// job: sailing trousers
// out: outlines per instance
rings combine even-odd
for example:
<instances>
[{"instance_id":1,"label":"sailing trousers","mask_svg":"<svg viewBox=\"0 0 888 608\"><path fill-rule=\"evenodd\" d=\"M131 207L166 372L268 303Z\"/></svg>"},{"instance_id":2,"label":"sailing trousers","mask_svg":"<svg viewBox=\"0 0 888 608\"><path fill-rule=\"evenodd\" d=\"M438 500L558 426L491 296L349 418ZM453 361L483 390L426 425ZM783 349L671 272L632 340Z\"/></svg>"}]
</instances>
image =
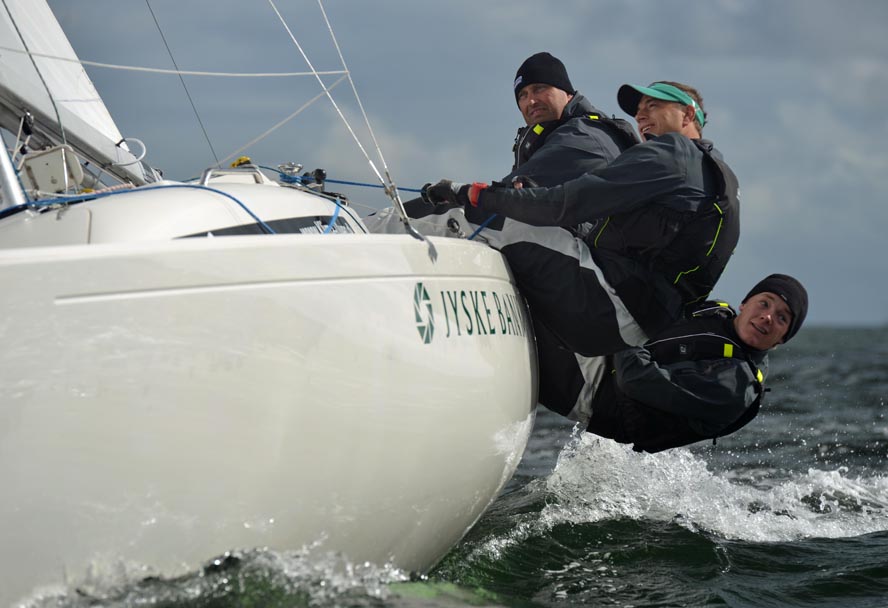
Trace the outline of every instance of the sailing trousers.
<instances>
[{"instance_id":1,"label":"sailing trousers","mask_svg":"<svg viewBox=\"0 0 888 608\"><path fill-rule=\"evenodd\" d=\"M501 251L508 262L520 291L527 301L534 322L545 327L564 348L585 357L611 354L627 347L640 345L647 341L647 336L616 292L608 283L584 241L563 228L533 226L505 218L496 229L488 227L479 235L491 246Z\"/></svg>"},{"instance_id":2,"label":"sailing trousers","mask_svg":"<svg viewBox=\"0 0 888 608\"><path fill-rule=\"evenodd\" d=\"M648 337L632 316L593 258L585 242L565 229L554 227L535 227L505 218L493 228L484 230L481 235L491 246L500 250L507 260L520 291L528 302L536 333L540 380L539 400L542 405L579 423L585 430L592 415L592 402L607 370L607 355L645 343Z\"/></svg>"},{"instance_id":3,"label":"sailing trousers","mask_svg":"<svg viewBox=\"0 0 888 608\"><path fill-rule=\"evenodd\" d=\"M535 334L537 345L539 368L539 387L538 402L547 408L580 424L582 429L587 428L592 416L592 404L600 386L607 374L609 357L604 356L584 357L565 348L555 336L540 324L535 324Z\"/></svg>"}]
</instances>

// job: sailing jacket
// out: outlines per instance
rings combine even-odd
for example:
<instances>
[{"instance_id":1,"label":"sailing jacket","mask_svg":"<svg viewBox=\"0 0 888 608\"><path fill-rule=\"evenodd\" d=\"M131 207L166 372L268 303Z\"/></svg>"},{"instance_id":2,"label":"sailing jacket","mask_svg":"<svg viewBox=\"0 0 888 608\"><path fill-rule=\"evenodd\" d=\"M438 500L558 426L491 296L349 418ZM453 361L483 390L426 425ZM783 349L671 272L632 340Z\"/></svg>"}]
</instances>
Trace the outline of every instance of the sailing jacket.
<instances>
[{"instance_id":1,"label":"sailing jacket","mask_svg":"<svg viewBox=\"0 0 888 608\"><path fill-rule=\"evenodd\" d=\"M593 398L588 431L624 443L633 443L636 451L654 452L732 433L750 421L758 412L763 392L762 384L767 368L767 352L747 348L738 338L733 326L733 310L729 316L704 315L681 321L641 347L631 348L615 354Z\"/></svg>"},{"instance_id":2,"label":"sailing jacket","mask_svg":"<svg viewBox=\"0 0 888 608\"><path fill-rule=\"evenodd\" d=\"M737 178L708 140L692 140L678 133L668 133L628 149L606 167L555 187L514 189L493 186L482 191L472 215L483 216L495 213L532 225L569 227L586 222L597 222L596 228L585 238L593 257L634 318L648 335L656 335L681 317L685 305L704 300L721 274L739 239L739 204Z\"/></svg>"},{"instance_id":3,"label":"sailing jacket","mask_svg":"<svg viewBox=\"0 0 888 608\"><path fill-rule=\"evenodd\" d=\"M608 117L597 109L582 95L576 93L565 107L559 120L547 122L519 129L513 146L514 162L512 169L500 182L510 187L513 178L519 176L529 178L541 186L553 186L603 168L624 150L639 141L628 121ZM411 218L421 218L434 214L446 214L449 207L424 202L421 197L405 202L405 208Z\"/></svg>"},{"instance_id":4,"label":"sailing jacket","mask_svg":"<svg viewBox=\"0 0 888 608\"><path fill-rule=\"evenodd\" d=\"M518 130L513 149L515 159L511 172L500 181L508 186L515 176L527 176L542 187L554 186L603 168L623 151L639 141L628 121L608 117L597 109L582 95L577 93L566 105L559 120L523 127Z\"/></svg>"}]
</instances>

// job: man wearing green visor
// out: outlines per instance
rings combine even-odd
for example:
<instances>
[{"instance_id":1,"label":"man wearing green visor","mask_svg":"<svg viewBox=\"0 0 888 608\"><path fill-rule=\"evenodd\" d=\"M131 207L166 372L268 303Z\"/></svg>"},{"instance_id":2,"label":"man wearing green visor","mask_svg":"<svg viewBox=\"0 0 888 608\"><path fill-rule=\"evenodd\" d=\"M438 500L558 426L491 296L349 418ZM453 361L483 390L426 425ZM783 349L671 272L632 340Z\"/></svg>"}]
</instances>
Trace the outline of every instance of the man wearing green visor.
<instances>
[{"instance_id":1,"label":"man wearing green visor","mask_svg":"<svg viewBox=\"0 0 888 608\"><path fill-rule=\"evenodd\" d=\"M643 140L668 132L676 132L681 133L692 139L699 139L706 120L701 99L700 103L694 97L700 98L696 90L678 83L656 82L647 87L624 85L618 90L618 103L625 112L636 118L639 133ZM690 92L680 89L677 84L686 88Z\"/></svg>"},{"instance_id":2,"label":"man wearing green visor","mask_svg":"<svg viewBox=\"0 0 888 608\"><path fill-rule=\"evenodd\" d=\"M701 98L694 88L675 82L656 82L649 86L623 85L617 99L624 111L635 117L644 142L630 148L605 167L555 187L515 189L506 184L455 184L445 179L429 189L430 199L463 204L468 220L478 225L490 221L483 234L489 244L503 252L529 305L538 330L542 403L547 382L557 382L560 372L572 373L570 360L574 355L582 368L589 357L614 353L630 346L640 345L681 318L686 306L706 299L727 263L739 239L739 204L736 178L712 143L700 137L706 118ZM576 235L568 228L588 221L596 225L588 234Z\"/></svg>"}]
</instances>

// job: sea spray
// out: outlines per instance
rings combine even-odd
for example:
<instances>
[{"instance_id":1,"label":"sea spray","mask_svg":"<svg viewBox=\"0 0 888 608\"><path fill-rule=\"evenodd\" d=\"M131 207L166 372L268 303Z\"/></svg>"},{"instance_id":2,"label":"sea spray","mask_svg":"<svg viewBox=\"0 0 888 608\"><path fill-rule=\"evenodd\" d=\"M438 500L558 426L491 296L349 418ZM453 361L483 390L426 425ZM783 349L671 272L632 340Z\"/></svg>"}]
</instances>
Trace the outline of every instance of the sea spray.
<instances>
[{"instance_id":1,"label":"sea spray","mask_svg":"<svg viewBox=\"0 0 888 608\"><path fill-rule=\"evenodd\" d=\"M837 538L857 536L888 529L888 480L885 476L851 477L843 467L829 472L815 469L789 479L753 478L740 483L730 477L710 471L705 460L684 448L655 454L640 454L623 445L584 434L574 438L561 453L554 471L547 480L547 490L554 500L539 514L543 529L562 523L584 523L623 518L678 522L691 529L702 529L724 538L761 542L794 540L805 538Z\"/></svg>"},{"instance_id":2,"label":"sea spray","mask_svg":"<svg viewBox=\"0 0 888 608\"><path fill-rule=\"evenodd\" d=\"M575 433L559 454L555 468L547 478L532 481L520 490L523 502L544 502L538 512L512 513L510 524L472 543L469 559L493 560L533 537L543 537L562 524L579 525L607 521L630 520L678 524L693 532L704 532L717 538L758 542L782 542L810 538L839 538L860 536L888 528L888 476L849 476L845 468L828 471L812 469L787 479L777 477L773 468L748 469L741 478L731 472L713 472L702 457L686 449L677 449L650 455L636 452L629 447L585 433ZM520 499L511 496L512 504Z\"/></svg>"},{"instance_id":3,"label":"sea spray","mask_svg":"<svg viewBox=\"0 0 888 608\"><path fill-rule=\"evenodd\" d=\"M308 606L320 608L339 606L346 597L352 607L377 606L392 595L389 585L409 581L409 574L389 565L378 566L367 563L354 564L335 552L320 556L303 551L278 552L269 550L255 550L246 552L229 552L207 562L201 570L173 578L150 577L147 571L132 564L114 563L95 564L87 577L66 587L58 586L39 590L21 604L19 608L82 608L97 606L108 608L193 606L285 606L289 608Z\"/></svg>"}]
</instances>

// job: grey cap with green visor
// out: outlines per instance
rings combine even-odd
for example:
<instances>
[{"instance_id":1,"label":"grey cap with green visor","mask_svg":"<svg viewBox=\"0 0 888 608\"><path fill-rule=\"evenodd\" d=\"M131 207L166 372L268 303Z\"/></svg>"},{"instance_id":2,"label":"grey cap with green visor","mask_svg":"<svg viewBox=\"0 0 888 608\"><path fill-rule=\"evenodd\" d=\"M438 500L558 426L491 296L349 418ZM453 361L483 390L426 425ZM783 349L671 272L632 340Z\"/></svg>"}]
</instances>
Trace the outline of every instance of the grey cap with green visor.
<instances>
[{"instance_id":1,"label":"grey cap with green visor","mask_svg":"<svg viewBox=\"0 0 888 608\"><path fill-rule=\"evenodd\" d=\"M620 87L617 97L619 106L628 114L634 117L637 113L637 109L640 101L643 96L692 106L695 110L695 118L702 129L705 123L705 118L702 110L693 98L684 91L672 85L661 82L655 82L647 87L625 84Z\"/></svg>"}]
</instances>

